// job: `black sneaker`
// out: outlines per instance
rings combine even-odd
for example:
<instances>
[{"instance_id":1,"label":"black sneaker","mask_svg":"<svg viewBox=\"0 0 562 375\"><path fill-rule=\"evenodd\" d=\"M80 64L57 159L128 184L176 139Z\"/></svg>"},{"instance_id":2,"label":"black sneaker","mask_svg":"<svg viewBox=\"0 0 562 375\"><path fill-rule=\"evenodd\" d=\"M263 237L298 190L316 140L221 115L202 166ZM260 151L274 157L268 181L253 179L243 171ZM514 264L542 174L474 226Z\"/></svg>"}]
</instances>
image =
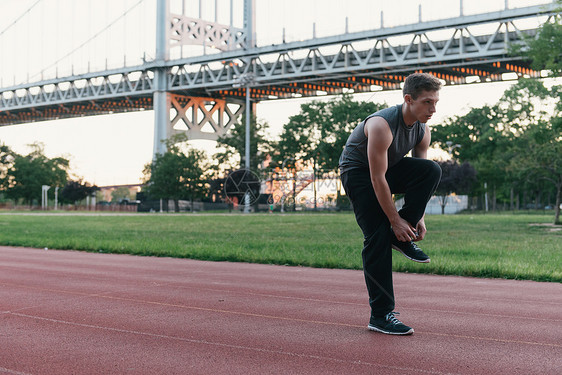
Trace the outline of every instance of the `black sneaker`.
<instances>
[{"instance_id":1,"label":"black sneaker","mask_svg":"<svg viewBox=\"0 0 562 375\"><path fill-rule=\"evenodd\" d=\"M405 325L399 320L394 316L400 314L397 312L391 312L386 315L382 317L377 317L371 316L369 325L368 326L369 330L375 331L387 334L398 335L410 335L414 333L414 329L410 327Z\"/></svg>"},{"instance_id":2,"label":"black sneaker","mask_svg":"<svg viewBox=\"0 0 562 375\"><path fill-rule=\"evenodd\" d=\"M392 248L400 252L407 258L413 261L421 263L429 263L431 258L427 255L412 241L408 242L404 242L398 241L395 236L393 236L392 243Z\"/></svg>"}]
</instances>

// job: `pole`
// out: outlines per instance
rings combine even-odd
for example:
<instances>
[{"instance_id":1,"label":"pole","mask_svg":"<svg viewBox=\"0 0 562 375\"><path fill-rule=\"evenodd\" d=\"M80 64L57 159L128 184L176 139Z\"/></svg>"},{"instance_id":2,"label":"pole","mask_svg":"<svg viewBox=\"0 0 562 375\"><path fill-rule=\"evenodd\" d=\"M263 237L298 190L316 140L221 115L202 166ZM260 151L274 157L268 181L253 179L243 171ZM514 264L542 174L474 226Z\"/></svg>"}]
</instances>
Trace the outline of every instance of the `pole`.
<instances>
[{"instance_id":1,"label":"pole","mask_svg":"<svg viewBox=\"0 0 562 375\"><path fill-rule=\"evenodd\" d=\"M293 211L296 212L296 174L296 165L294 165L293 172Z\"/></svg>"},{"instance_id":2,"label":"pole","mask_svg":"<svg viewBox=\"0 0 562 375\"><path fill-rule=\"evenodd\" d=\"M488 197L487 182L484 183L485 193L485 212L488 212L489 209L488 204Z\"/></svg>"},{"instance_id":3,"label":"pole","mask_svg":"<svg viewBox=\"0 0 562 375\"><path fill-rule=\"evenodd\" d=\"M246 97L245 120L245 167L248 174L250 170L250 108L250 100L251 90L247 82L246 91ZM250 213L250 201L249 192L247 191L245 195L245 202L244 213Z\"/></svg>"},{"instance_id":4,"label":"pole","mask_svg":"<svg viewBox=\"0 0 562 375\"><path fill-rule=\"evenodd\" d=\"M56 187L55 190L55 210L58 210L58 193L59 187Z\"/></svg>"},{"instance_id":5,"label":"pole","mask_svg":"<svg viewBox=\"0 0 562 375\"><path fill-rule=\"evenodd\" d=\"M42 209L44 210L48 208L48 191L50 188L50 186L46 185L42 185Z\"/></svg>"},{"instance_id":6,"label":"pole","mask_svg":"<svg viewBox=\"0 0 562 375\"><path fill-rule=\"evenodd\" d=\"M246 49L254 48L256 44L255 35L255 0L244 0L244 27L246 35L247 44ZM246 106L245 110L246 116L245 151L246 165L247 174L250 172L250 100L251 88L250 90L251 80L246 82ZM244 213L250 213L250 200L249 193L247 190L245 197L245 202ZM251 63L251 59L247 60Z\"/></svg>"},{"instance_id":7,"label":"pole","mask_svg":"<svg viewBox=\"0 0 562 375\"><path fill-rule=\"evenodd\" d=\"M245 31L247 35L247 48L253 48L256 46L255 29L255 23L256 25L255 16L255 0L244 0L244 25Z\"/></svg>"},{"instance_id":8,"label":"pole","mask_svg":"<svg viewBox=\"0 0 562 375\"><path fill-rule=\"evenodd\" d=\"M317 153L316 153L313 164L313 181L314 201L314 211L318 210L317 209L317 188L316 181L317 167L316 169L317 163L316 164L317 157Z\"/></svg>"},{"instance_id":9,"label":"pole","mask_svg":"<svg viewBox=\"0 0 562 375\"><path fill-rule=\"evenodd\" d=\"M168 99L166 79L166 68L156 68L154 74L154 80L156 88L153 95L154 115L154 137L153 156L165 153L166 148L163 142L167 137L167 128L169 121L169 116ZM168 37L168 26L167 22L169 10L169 0L157 0L156 41L156 60L161 63L165 62L169 58Z\"/></svg>"},{"instance_id":10,"label":"pole","mask_svg":"<svg viewBox=\"0 0 562 375\"><path fill-rule=\"evenodd\" d=\"M285 187L288 180L287 175L287 171L285 171L285 165L287 161L295 161L295 159L291 157L285 158L282 163L282 167L281 168L284 173L285 177L284 176L285 183L283 187L283 192L282 201L281 212L284 212L284 208L286 197L286 192ZM294 177L293 180L293 197L295 201L295 191L296 193L295 187L296 181ZM296 174L296 170L295 168L295 172Z\"/></svg>"},{"instance_id":11,"label":"pole","mask_svg":"<svg viewBox=\"0 0 562 375\"><path fill-rule=\"evenodd\" d=\"M245 165L246 169L250 170L250 113L250 100L251 90L248 85L246 88L246 97L245 120Z\"/></svg>"},{"instance_id":12,"label":"pole","mask_svg":"<svg viewBox=\"0 0 562 375\"><path fill-rule=\"evenodd\" d=\"M233 29L233 0L230 0L230 18L229 37L229 50L230 50L234 49L235 45Z\"/></svg>"}]
</instances>

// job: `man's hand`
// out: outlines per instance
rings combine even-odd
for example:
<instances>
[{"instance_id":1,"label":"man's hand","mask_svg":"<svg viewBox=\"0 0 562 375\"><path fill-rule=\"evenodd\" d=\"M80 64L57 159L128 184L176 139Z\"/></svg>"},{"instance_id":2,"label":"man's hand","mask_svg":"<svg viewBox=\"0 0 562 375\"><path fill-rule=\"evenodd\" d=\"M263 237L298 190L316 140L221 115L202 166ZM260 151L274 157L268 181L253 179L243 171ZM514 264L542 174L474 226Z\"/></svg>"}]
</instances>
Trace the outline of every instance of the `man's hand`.
<instances>
[{"instance_id":1,"label":"man's hand","mask_svg":"<svg viewBox=\"0 0 562 375\"><path fill-rule=\"evenodd\" d=\"M417 234L416 238L412 240L415 241L419 241L423 240L427 231L426 228L425 223L423 217L418 223L416 228Z\"/></svg>"},{"instance_id":2,"label":"man's hand","mask_svg":"<svg viewBox=\"0 0 562 375\"><path fill-rule=\"evenodd\" d=\"M391 222L392 229L397 239L402 242L409 242L416 239L417 237L415 233L416 230L411 226L408 222L397 215L397 218Z\"/></svg>"}]
</instances>

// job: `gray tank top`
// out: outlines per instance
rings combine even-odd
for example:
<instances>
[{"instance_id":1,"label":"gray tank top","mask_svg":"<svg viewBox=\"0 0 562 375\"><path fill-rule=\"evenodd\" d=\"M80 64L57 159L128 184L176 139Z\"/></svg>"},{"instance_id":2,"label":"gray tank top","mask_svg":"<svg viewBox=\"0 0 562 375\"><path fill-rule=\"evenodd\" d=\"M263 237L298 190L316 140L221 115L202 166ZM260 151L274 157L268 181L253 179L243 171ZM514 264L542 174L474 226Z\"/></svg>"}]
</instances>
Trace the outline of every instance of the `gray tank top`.
<instances>
[{"instance_id":1,"label":"gray tank top","mask_svg":"<svg viewBox=\"0 0 562 375\"><path fill-rule=\"evenodd\" d=\"M367 150L367 137L365 136L364 129L365 122L372 117L381 117L387 121L393 136L393 140L388 150L388 168L392 167L399 161L422 140L425 133L425 123L415 122L411 127L407 127L403 120L402 111L402 106L401 104L378 111L370 115L353 130L348 139L339 160L339 164L340 174L352 169L369 169Z\"/></svg>"}]
</instances>

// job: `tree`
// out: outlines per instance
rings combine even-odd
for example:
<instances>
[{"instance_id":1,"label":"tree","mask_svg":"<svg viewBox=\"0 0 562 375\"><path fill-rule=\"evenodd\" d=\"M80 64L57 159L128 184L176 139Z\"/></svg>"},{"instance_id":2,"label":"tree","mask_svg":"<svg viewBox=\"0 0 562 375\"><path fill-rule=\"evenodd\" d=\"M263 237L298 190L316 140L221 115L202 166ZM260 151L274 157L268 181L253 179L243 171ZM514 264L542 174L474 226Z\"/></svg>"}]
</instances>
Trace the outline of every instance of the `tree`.
<instances>
[{"instance_id":1,"label":"tree","mask_svg":"<svg viewBox=\"0 0 562 375\"><path fill-rule=\"evenodd\" d=\"M555 223L560 223L560 199L562 184L562 119L560 115L562 111L562 86L555 86L548 90L541 88L541 97L548 96L557 100L555 113L549 121L541 121L538 127L528 134L528 147L529 153L527 158L517 157L518 163L526 167L530 175L549 181L555 186L556 193L555 214ZM531 66L536 70L548 70L551 76L560 76L562 72L562 25L562 16L558 14L551 18L551 22L546 22L540 27L536 38L527 40L528 48L524 53L531 61ZM524 47L519 46L514 48L515 52L522 51ZM562 1L558 0L557 2L562 8Z\"/></svg>"},{"instance_id":2,"label":"tree","mask_svg":"<svg viewBox=\"0 0 562 375\"><path fill-rule=\"evenodd\" d=\"M560 224L560 211L562 188L562 118L558 117L553 121L544 121L537 124L525 134L526 145L525 152L520 152L511 162L512 169L513 167L525 172L530 180L545 180L555 187L555 211L554 224Z\"/></svg>"},{"instance_id":3,"label":"tree","mask_svg":"<svg viewBox=\"0 0 562 375\"><path fill-rule=\"evenodd\" d=\"M546 22L539 27L537 38L531 38L527 39L528 49L523 53L532 61L531 66L536 70L549 70L552 76L559 76L562 72L562 50L560 47L562 44L562 28L561 15L557 14L551 18L552 22ZM518 46L514 48L514 52L519 52L523 50L524 46ZM558 4L562 6L562 1L558 0Z\"/></svg>"},{"instance_id":4,"label":"tree","mask_svg":"<svg viewBox=\"0 0 562 375\"><path fill-rule=\"evenodd\" d=\"M85 200L88 196L92 196L99 189L96 185L92 186L89 183L80 180L76 181L68 181L61 191L61 201L71 203L76 205L79 201Z\"/></svg>"},{"instance_id":5,"label":"tree","mask_svg":"<svg viewBox=\"0 0 562 375\"><path fill-rule=\"evenodd\" d=\"M300 161L305 165L312 165L314 180L318 179L318 171L337 172L339 158L349 135L355 126L367 116L380 109L385 105L371 102L357 102L352 99L351 95L346 94L327 102L318 101L302 104L300 112L296 115L290 117L288 122L284 127L280 139L274 147L276 151L273 158L277 165L282 165L283 161L290 161L289 166L294 166L296 161ZM316 206L316 189L315 191L315 208Z\"/></svg>"},{"instance_id":6,"label":"tree","mask_svg":"<svg viewBox=\"0 0 562 375\"><path fill-rule=\"evenodd\" d=\"M501 116L499 107L495 105L471 109L465 116L455 116L446 120L442 124L432 125L432 143L444 150L448 150L450 143L461 146L450 150L451 157L461 162L470 161L478 173L480 185L478 193L483 192L486 186L492 188L493 194L492 202L495 202L496 187L503 185L505 176L504 170L504 160L503 153L510 141L501 130Z\"/></svg>"},{"instance_id":7,"label":"tree","mask_svg":"<svg viewBox=\"0 0 562 375\"><path fill-rule=\"evenodd\" d=\"M245 119L245 115L241 115L241 120L232 127L228 134L219 137L217 141L217 147L224 147L226 151L217 153L215 157L218 161L220 166L226 167L226 169L245 169L245 155L246 149L245 138L246 132ZM257 121L256 117L252 115L250 123L250 168L255 171L259 170L259 166L263 164L270 152L270 143L267 139L266 132L269 126L267 122L261 122ZM239 165L234 164L233 156L238 155Z\"/></svg>"},{"instance_id":8,"label":"tree","mask_svg":"<svg viewBox=\"0 0 562 375\"><path fill-rule=\"evenodd\" d=\"M452 156L461 162L468 161L474 166L478 173L480 186L478 193L484 192L484 185L491 190L493 210L497 209L496 204L498 193L505 200L508 196L513 200L514 190L521 189L525 184L526 175L519 170L510 167L510 161L518 154L525 151L523 135L540 121L544 121L550 116L548 112L542 109L550 94L541 81L528 79L522 79L515 85L506 91L500 100L494 105L471 109L466 115L452 117L441 124L432 127L432 138L434 143L446 151L448 142L462 146L452 150Z\"/></svg>"},{"instance_id":9,"label":"tree","mask_svg":"<svg viewBox=\"0 0 562 375\"><path fill-rule=\"evenodd\" d=\"M125 200L130 200L131 198L131 193L129 188L125 186L120 186L111 191L111 202L118 203L119 203Z\"/></svg>"},{"instance_id":10,"label":"tree","mask_svg":"<svg viewBox=\"0 0 562 375\"><path fill-rule=\"evenodd\" d=\"M469 193L472 186L476 179L476 171L467 161L459 165L456 161L452 160L438 162L442 170L442 175L441 180L436 190L443 214L445 213L445 208L447 204L448 196L453 193L460 194L465 194Z\"/></svg>"},{"instance_id":11,"label":"tree","mask_svg":"<svg viewBox=\"0 0 562 375\"><path fill-rule=\"evenodd\" d=\"M538 204L541 192L549 189L544 180L531 178L532 171L526 168L524 163L514 164L513 160L520 160L522 156L529 159L529 135L542 123L551 121L553 111L545 109L553 105L551 94L542 81L534 79L521 79L505 92L498 104L501 115L500 125L505 129L510 131L508 142L503 148L502 165L506 183L510 189L510 206L513 207L513 200L514 192L517 192L517 197L522 191L525 202L528 191L534 191L537 199L535 203Z\"/></svg>"},{"instance_id":12,"label":"tree","mask_svg":"<svg viewBox=\"0 0 562 375\"><path fill-rule=\"evenodd\" d=\"M533 188L539 197L542 190L555 190L558 197L562 179L560 173L562 154L559 147L562 140L562 103L560 96L562 88L557 85L548 90L540 80L521 79L511 88L507 90L496 105L473 109L466 115L447 120L444 124L433 127L432 135L434 142L444 148L448 141L462 145L453 152L459 161L469 161L477 170L480 182L489 182L494 196L491 202L495 203L496 188L502 189L506 197L508 189L512 200L514 190L518 190ZM559 221L559 207L555 215L555 221ZM543 185L546 181L550 183L550 187Z\"/></svg>"},{"instance_id":13,"label":"tree","mask_svg":"<svg viewBox=\"0 0 562 375\"><path fill-rule=\"evenodd\" d=\"M349 135L355 126L369 115L384 107L386 105L371 102L359 101L354 101L351 95L345 94L328 102L314 101L301 105L300 113L289 118L289 122L285 125L279 141L275 148L277 152L275 157L278 162L290 158L313 164L326 171L337 171L339 158Z\"/></svg>"},{"instance_id":14,"label":"tree","mask_svg":"<svg viewBox=\"0 0 562 375\"><path fill-rule=\"evenodd\" d=\"M509 164L509 169L526 177L528 183L541 186L540 182L547 181L554 187L556 193L555 223L560 223L560 197L562 186L562 119L560 115L562 111L561 86L555 86L550 89L546 88L543 81L523 79L511 89L506 91L502 100L507 103L506 107L515 112L519 112L519 117L528 120L519 126L520 131L519 140L511 147L514 151ZM536 110L532 103L541 104L541 109ZM554 111L550 110L550 106L554 106Z\"/></svg>"},{"instance_id":15,"label":"tree","mask_svg":"<svg viewBox=\"0 0 562 375\"><path fill-rule=\"evenodd\" d=\"M7 182L8 170L12 167L16 154L7 146L3 144L0 144L0 191L4 190L6 186Z\"/></svg>"},{"instance_id":16,"label":"tree","mask_svg":"<svg viewBox=\"0 0 562 375\"><path fill-rule=\"evenodd\" d=\"M7 196L13 200L22 199L31 205L34 199L39 199L41 195L42 185L57 186L64 186L67 180L69 163L67 159L60 157L50 159L44 155L44 150L42 144L35 143L30 145L32 148L32 152L26 156L16 155L14 158L13 164L9 169L7 175Z\"/></svg>"},{"instance_id":17,"label":"tree","mask_svg":"<svg viewBox=\"0 0 562 375\"><path fill-rule=\"evenodd\" d=\"M145 191L152 197L159 199L170 199L174 201L175 211L179 213L179 199L189 199L191 203L191 209L193 213L193 203L194 199L202 198L207 190L205 177L206 163L207 155L202 151L196 150L191 148L186 151L182 150L181 146L176 143L168 142L167 148L167 152L163 154L157 154L153 161L145 166L144 172Z\"/></svg>"}]
</instances>

